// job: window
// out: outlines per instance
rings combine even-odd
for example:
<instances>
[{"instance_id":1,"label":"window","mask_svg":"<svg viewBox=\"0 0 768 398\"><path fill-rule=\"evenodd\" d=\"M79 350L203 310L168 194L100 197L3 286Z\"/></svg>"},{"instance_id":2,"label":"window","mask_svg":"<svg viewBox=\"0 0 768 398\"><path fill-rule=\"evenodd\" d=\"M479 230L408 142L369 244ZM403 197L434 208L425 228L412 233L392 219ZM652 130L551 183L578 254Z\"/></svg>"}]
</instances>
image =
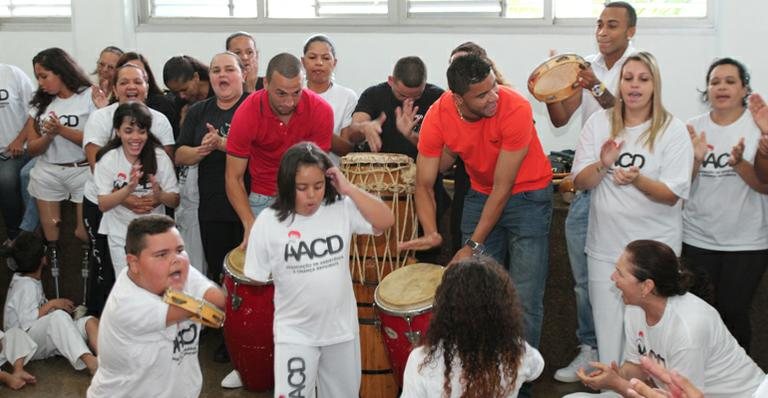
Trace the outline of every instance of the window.
<instances>
[{"instance_id":1,"label":"window","mask_svg":"<svg viewBox=\"0 0 768 398\"><path fill-rule=\"evenodd\" d=\"M449 26L543 26L557 24L570 25L584 25L588 20L590 24L598 17L604 6L606 0L135 0L141 2L143 11L142 17L145 21L150 18L247 18L249 23L277 25L282 23L307 24L336 24L340 26L368 25ZM714 4L714 0L630 0L640 17L656 20L684 19L694 24L712 24L709 8ZM314 18L317 22L300 21Z\"/></svg>"},{"instance_id":2,"label":"window","mask_svg":"<svg viewBox=\"0 0 768 398\"><path fill-rule=\"evenodd\" d=\"M638 17L643 18L703 18L707 17L707 0L635 0L631 2L637 13ZM605 1L601 0L555 0L555 18L597 18L600 14L604 6Z\"/></svg>"},{"instance_id":3,"label":"window","mask_svg":"<svg viewBox=\"0 0 768 398\"><path fill-rule=\"evenodd\" d=\"M149 2L150 8L150 15L161 17L235 17L248 18L257 16L257 2L254 0L152 0Z\"/></svg>"},{"instance_id":4,"label":"window","mask_svg":"<svg viewBox=\"0 0 768 398\"><path fill-rule=\"evenodd\" d=\"M0 17L71 17L71 0L0 0Z\"/></svg>"},{"instance_id":5,"label":"window","mask_svg":"<svg viewBox=\"0 0 768 398\"><path fill-rule=\"evenodd\" d=\"M491 0L408 0L408 15L413 17L423 15L442 15L483 16L491 16L509 18L543 18L544 12L544 0L509 0L505 1Z\"/></svg>"}]
</instances>

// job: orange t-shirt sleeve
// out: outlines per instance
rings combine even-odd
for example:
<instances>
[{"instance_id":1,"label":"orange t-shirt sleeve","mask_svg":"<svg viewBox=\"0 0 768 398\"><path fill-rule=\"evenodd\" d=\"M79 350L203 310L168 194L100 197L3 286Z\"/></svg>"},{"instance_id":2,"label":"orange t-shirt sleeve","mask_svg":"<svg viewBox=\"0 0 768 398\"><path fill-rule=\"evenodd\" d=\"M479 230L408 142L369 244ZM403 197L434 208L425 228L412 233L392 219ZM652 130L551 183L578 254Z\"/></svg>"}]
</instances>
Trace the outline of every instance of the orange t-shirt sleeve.
<instances>
[{"instance_id":1,"label":"orange t-shirt sleeve","mask_svg":"<svg viewBox=\"0 0 768 398\"><path fill-rule=\"evenodd\" d=\"M421 126L419 137L418 148L419 154L428 157L441 157L444 142L442 132L445 127L441 125L441 114L442 96L427 112Z\"/></svg>"},{"instance_id":2,"label":"orange t-shirt sleeve","mask_svg":"<svg viewBox=\"0 0 768 398\"><path fill-rule=\"evenodd\" d=\"M516 151L528 147L535 133L535 128L533 122L531 105L524 101L520 101L514 106L508 108L507 114L502 117L500 121L500 129L502 133L502 142L501 149L508 151Z\"/></svg>"}]
</instances>

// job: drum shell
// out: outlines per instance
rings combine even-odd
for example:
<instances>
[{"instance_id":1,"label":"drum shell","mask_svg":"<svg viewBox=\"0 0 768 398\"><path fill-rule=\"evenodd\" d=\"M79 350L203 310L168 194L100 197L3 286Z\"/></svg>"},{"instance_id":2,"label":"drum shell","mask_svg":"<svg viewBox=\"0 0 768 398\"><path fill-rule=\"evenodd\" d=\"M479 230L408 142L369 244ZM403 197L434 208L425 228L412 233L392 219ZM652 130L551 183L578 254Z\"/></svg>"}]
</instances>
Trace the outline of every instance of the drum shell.
<instances>
[{"instance_id":1,"label":"drum shell","mask_svg":"<svg viewBox=\"0 0 768 398\"><path fill-rule=\"evenodd\" d=\"M417 311L400 313L382 308L377 300L376 307L381 324L381 332L392 368L394 376L401 389L403 385L403 377L406 364L411 351L420 344L428 329L432 314L431 306Z\"/></svg>"},{"instance_id":2,"label":"drum shell","mask_svg":"<svg viewBox=\"0 0 768 398\"><path fill-rule=\"evenodd\" d=\"M239 373L246 389L257 391L271 390L274 386L274 342L273 331L274 309L274 287L271 283L264 285L257 285L244 283L248 279L232 271L224 262L224 286L227 292L226 311L226 321L224 327L224 339L234 367Z\"/></svg>"},{"instance_id":3,"label":"drum shell","mask_svg":"<svg viewBox=\"0 0 768 398\"><path fill-rule=\"evenodd\" d=\"M378 236L368 235L353 235L350 251L350 265L353 281L361 283L378 283L390 272L408 263L408 259L413 257L413 250L398 252L397 247L398 242L418 238L418 224L413 197L415 186L415 165L410 157L400 154L376 153L354 153L343 157L341 161L341 169L350 182L383 200L393 212L395 216L395 225L388 229ZM370 265L374 267L371 273Z\"/></svg>"},{"instance_id":4,"label":"drum shell","mask_svg":"<svg viewBox=\"0 0 768 398\"><path fill-rule=\"evenodd\" d=\"M361 381L360 398L396 398L398 393L398 387L395 380L392 376L392 369L381 332L380 323L374 310L374 301L375 285L353 283L353 288L357 302L360 333L361 359L362 376Z\"/></svg>"}]
</instances>

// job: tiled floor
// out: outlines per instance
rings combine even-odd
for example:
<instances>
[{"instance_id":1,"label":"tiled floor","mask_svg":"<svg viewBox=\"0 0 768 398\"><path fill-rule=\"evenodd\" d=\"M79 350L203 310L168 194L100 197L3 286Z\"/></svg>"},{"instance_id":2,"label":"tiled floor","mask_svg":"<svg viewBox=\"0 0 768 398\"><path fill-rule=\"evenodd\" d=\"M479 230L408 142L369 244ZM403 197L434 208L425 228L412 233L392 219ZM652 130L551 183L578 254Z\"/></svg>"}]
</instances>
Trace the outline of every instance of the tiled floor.
<instances>
[{"instance_id":1,"label":"tiled floor","mask_svg":"<svg viewBox=\"0 0 768 398\"><path fill-rule=\"evenodd\" d=\"M0 387L0 397L60 398L79 397L84 397L90 381L87 371L76 372L66 360L60 357L33 362L28 365L28 370L36 376L38 380L37 384L26 387L19 391L12 391L4 387ZM230 390L222 389L219 385L222 378L229 372L230 368L228 364L220 364L212 361L213 352L221 338L219 333L214 332L204 335L201 344L199 357L204 379L201 397L214 398L214 397L231 398L249 397L254 398L265 398L272 397L271 391L263 392L253 392L242 389ZM538 398L560 397L564 394L580 390L580 384L565 384L554 381L551 377L553 370L547 368L544 373L534 385L534 396Z\"/></svg>"},{"instance_id":2,"label":"tiled floor","mask_svg":"<svg viewBox=\"0 0 768 398\"><path fill-rule=\"evenodd\" d=\"M534 396L538 398L555 398L580 389L580 384L564 384L553 381L552 374L557 368L568 363L575 354L575 306L572 287L573 283L564 247L563 229L566 207L557 202L553 214L550 238L550 266L545 295L545 313L541 341L541 351L547 364L544 373L534 385ZM27 368L39 378L37 385L28 387L18 392L11 391L4 387L0 387L0 397L21 397L54 398L84 397L90 379L86 372L76 372L62 357L31 363ZM212 362L213 351L221 340L220 333L210 333L203 337L199 356L204 377L202 397L272 397L271 392L256 393L243 390L225 390L219 387L220 380L230 371L229 365ZM82 299L82 283L80 279L80 262L81 254L78 243L71 237L74 212L71 206L65 205L63 214L62 251L62 295L78 302ZM754 359L764 369L768 369L768 311L764 311L768 303L768 272L764 277L753 303L752 313L753 331L751 352ZM4 266L0 268L0 303L4 298L11 274ZM49 294L53 291L49 275L44 275L44 285ZM5 239L4 228L0 219L0 243Z\"/></svg>"}]
</instances>

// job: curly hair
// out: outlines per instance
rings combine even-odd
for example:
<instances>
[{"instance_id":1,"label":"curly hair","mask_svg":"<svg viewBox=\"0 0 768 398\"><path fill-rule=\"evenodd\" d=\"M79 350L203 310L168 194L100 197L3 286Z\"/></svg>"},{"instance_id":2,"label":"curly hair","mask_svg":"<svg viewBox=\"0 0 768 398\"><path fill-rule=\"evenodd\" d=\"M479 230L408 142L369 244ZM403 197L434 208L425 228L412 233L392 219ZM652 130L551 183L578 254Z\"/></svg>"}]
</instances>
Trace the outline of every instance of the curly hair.
<instances>
[{"instance_id":1,"label":"curly hair","mask_svg":"<svg viewBox=\"0 0 768 398\"><path fill-rule=\"evenodd\" d=\"M419 366L419 370L431 363L442 360L445 366L443 388L445 397L451 396L451 377L454 370L452 366L456 357L460 360L462 372L459 376L463 387L460 398L493 397L506 396L514 389L518 370L525 353L525 347L522 310L511 279L506 271L490 257L474 256L449 266L444 273L441 284L437 289L431 322L423 342L427 355ZM442 352L442 359L438 358Z\"/></svg>"}]
</instances>

